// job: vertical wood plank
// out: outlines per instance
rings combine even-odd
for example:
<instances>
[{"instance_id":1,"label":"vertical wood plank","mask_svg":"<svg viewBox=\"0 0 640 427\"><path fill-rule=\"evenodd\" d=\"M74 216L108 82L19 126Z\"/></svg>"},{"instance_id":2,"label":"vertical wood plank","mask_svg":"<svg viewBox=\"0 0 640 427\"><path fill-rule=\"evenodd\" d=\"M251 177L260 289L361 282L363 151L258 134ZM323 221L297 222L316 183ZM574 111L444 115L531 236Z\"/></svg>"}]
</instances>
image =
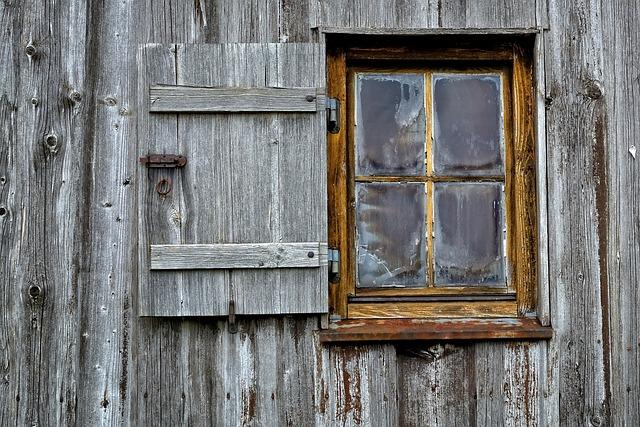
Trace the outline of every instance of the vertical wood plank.
<instances>
[{"instance_id":1,"label":"vertical wood plank","mask_svg":"<svg viewBox=\"0 0 640 427\"><path fill-rule=\"evenodd\" d=\"M316 408L317 412L316 425L379 426L398 425L397 382L399 377L396 368L396 352L393 345L382 344L375 345L316 347Z\"/></svg>"},{"instance_id":2,"label":"vertical wood plank","mask_svg":"<svg viewBox=\"0 0 640 427\"><path fill-rule=\"evenodd\" d=\"M640 97L640 63L637 52L640 41L637 29L640 24L640 12L625 1L603 2L602 18L606 64L603 68L603 88L608 124L606 131L605 159L600 159L601 168L606 165L608 189L607 195L600 196L608 202L608 217L606 223L603 214L599 212L599 225L607 228L609 242L606 248L601 246L600 257L607 256L609 292L611 375L611 425L640 425L640 318L637 308L640 304L640 223L640 154L640 111L638 104Z\"/></svg>"},{"instance_id":3,"label":"vertical wood plank","mask_svg":"<svg viewBox=\"0 0 640 427\"><path fill-rule=\"evenodd\" d=\"M231 226L233 213L229 208L232 204L230 175L223 170L230 168L232 152L230 147L228 122L224 116L208 114L180 114L178 118L178 141L180 153L186 156L190 163L180 172L183 185L175 190L183 199L184 212L182 216L183 243L227 243L232 241ZM184 301L182 308L183 315L200 315L213 312L218 313L227 313L230 298L229 289L229 273L225 271L183 271L183 289ZM226 86L232 79L226 68L215 65L220 58L219 53L212 50L225 48L219 45L213 49L200 45L177 45L177 83L183 85Z\"/></svg>"},{"instance_id":4,"label":"vertical wood plank","mask_svg":"<svg viewBox=\"0 0 640 427\"><path fill-rule=\"evenodd\" d=\"M475 354L475 376L477 403L476 414L476 421L478 426L501 425L504 423L504 413L505 409L504 398L505 389L504 378L505 350L504 352L505 343L496 343L486 342L484 343L478 343L474 346ZM507 389L509 393L512 390Z\"/></svg>"},{"instance_id":5,"label":"vertical wood plank","mask_svg":"<svg viewBox=\"0 0 640 427\"><path fill-rule=\"evenodd\" d=\"M78 423L91 425L127 422L129 416L130 398L129 394L132 351L130 341L133 312L132 285L136 262L134 234L137 227L135 208L136 146L135 101L136 97L135 74L136 43L134 27L135 8L132 4L112 2L91 8L80 2L66 12L74 19L87 14L86 28L81 28L89 35L87 68L92 86L89 92L82 93L82 103L87 110L87 139L79 142L88 148L82 160L85 190L81 197L83 210L79 215L86 221L82 231L80 256L83 261L78 283L80 294L80 323L75 327L80 340L80 363L76 374L79 387Z\"/></svg>"},{"instance_id":6,"label":"vertical wood plank","mask_svg":"<svg viewBox=\"0 0 640 427\"><path fill-rule=\"evenodd\" d=\"M77 333L80 273L85 265L81 257L81 231L86 225L87 210L81 200L84 190L82 159L89 151L83 142L89 133L85 127L88 111L76 94L71 102L70 93L92 93L85 75L86 12L84 4L74 1L62 1L54 8L41 8L39 2L4 3L4 12L10 12L19 28L20 37L12 40L13 62L5 65L14 68L20 83L16 98L10 100L17 125L12 156L13 165L7 176L15 192L9 217L17 225L13 250L9 252L12 263L13 277L2 281L13 288L10 292L17 329L16 344L16 376L8 380L16 384L16 392L11 398L17 415L11 424L73 424L79 419L75 402L81 392L74 381L65 381L76 376L78 371L80 337ZM51 402L46 405L40 404L46 395ZM8 97L2 95L5 111Z\"/></svg>"},{"instance_id":7,"label":"vertical wood plank","mask_svg":"<svg viewBox=\"0 0 640 427\"><path fill-rule=\"evenodd\" d=\"M602 97L603 37L600 14L601 3L596 0L580 3L553 0L549 2L550 30L545 39L547 88L550 106L547 114L549 201L549 250L551 290L551 322L554 327L555 338L550 347L551 358L557 357L559 423L605 425L609 423L608 415L610 403L607 280L606 249L608 234L599 224L607 218L606 206L607 182L601 167L606 167L603 149L606 145L607 118Z\"/></svg>"},{"instance_id":8,"label":"vertical wood plank","mask_svg":"<svg viewBox=\"0 0 640 427\"><path fill-rule=\"evenodd\" d=\"M15 65L23 53L20 48L20 9L18 4L0 3L0 28L4 29L0 36L0 211L4 213L0 217L0 277L5 278L0 283L0 304L3 308L0 312L0 425L19 424L27 421L19 416L20 406L19 400L20 392L20 368L25 356L20 353L20 342L24 334L25 322L20 318L26 313L20 302L24 287L18 276L21 222L22 214L19 202L22 197L20 182L21 166L17 163L17 157L20 153L20 146L18 136L18 108L20 68Z\"/></svg>"},{"instance_id":9,"label":"vertical wood plank","mask_svg":"<svg viewBox=\"0 0 640 427\"><path fill-rule=\"evenodd\" d=\"M313 239L327 243L327 158L325 112L321 111L311 115L278 114L273 116L272 128L272 187L274 195L272 202L272 239L276 241L295 242ZM268 85L302 87L325 87L325 53L322 45L300 44L292 45L275 45L276 74L271 76ZM328 269L323 265L317 272L304 269L285 269L278 271L281 307L297 307L299 312L318 311L318 307L328 307ZM300 177L300 170L305 171L304 177ZM308 285L319 281L319 286Z\"/></svg>"},{"instance_id":10,"label":"vertical wood plank","mask_svg":"<svg viewBox=\"0 0 640 427\"><path fill-rule=\"evenodd\" d=\"M414 426L429 425L476 425L476 383L474 360L474 347L469 345L459 346L450 344L421 345L398 349L398 408L400 425Z\"/></svg>"},{"instance_id":11,"label":"vertical wood plank","mask_svg":"<svg viewBox=\"0 0 640 427\"><path fill-rule=\"evenodd\" d=\"M184 207L181 199L182 175L180 169L155 169L138 167L138 259L139 315L169 315L176 312L181 313L184 305L183 272L149 271L149 245L154 244L183 243L182 226ZM142 46L138 52L138 157L154 153L166 153L179 152L177 132L178 128L177 114L151 115L144 106L148 105L148 87L150 82L176 84L176 72L175 45L158 45ZM165 196L158 194L154 188L162 180L171 180L174 189Z\"/></svg>"}]
</instances>

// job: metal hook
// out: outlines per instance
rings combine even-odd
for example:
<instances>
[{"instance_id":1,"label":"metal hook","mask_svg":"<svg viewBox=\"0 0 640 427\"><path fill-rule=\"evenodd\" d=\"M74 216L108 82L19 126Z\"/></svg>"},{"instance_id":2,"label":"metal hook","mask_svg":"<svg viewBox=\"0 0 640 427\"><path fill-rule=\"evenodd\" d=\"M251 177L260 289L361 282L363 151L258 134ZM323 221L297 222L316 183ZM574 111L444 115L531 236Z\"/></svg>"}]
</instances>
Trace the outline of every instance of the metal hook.
<instances>
[{"instance_id":1,"label":"metal hook","mask_svg":"<svg viewBox=\"0 0 640 427\"><path fill-rule=\"evenodd\" d=\"M164 177L156 184L155 189L158 194L162 196L166 196L168 194L172 191L172 182L171 178L164 178Z\"/></svg>"}]
</instances>

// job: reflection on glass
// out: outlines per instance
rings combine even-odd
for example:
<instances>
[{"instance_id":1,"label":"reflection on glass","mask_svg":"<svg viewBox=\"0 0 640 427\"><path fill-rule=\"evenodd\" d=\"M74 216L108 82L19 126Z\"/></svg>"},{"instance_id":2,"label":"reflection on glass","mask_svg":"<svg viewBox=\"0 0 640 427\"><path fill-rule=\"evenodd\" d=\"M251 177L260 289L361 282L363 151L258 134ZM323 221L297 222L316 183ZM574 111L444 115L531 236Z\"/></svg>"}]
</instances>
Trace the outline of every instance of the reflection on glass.
<instances>
[{"instance_id":1,"label":"reflection on glass","mask_svg":"<svg viewBox=\"0 0 640 427\"><path fill-rule=\"evenodd\" d=\"M424 161L425 123L424 94L424 80L422 74L384 74L358 73L356 79L356 175L423 175L425 171Z\"/></svg>"},{"instance_id":2,"label":"reflection on glass","mask_svg":"<svg viewBox=\"0 0 640 427\"><path fill-rule=\"evenodd\" d=\"M426 286L425 203L425 188L423 183L356 183L357 270L357 287L369 287L402 286L407 287Z\"/></svg>"},{"instance_id":3,"label":"reflection on glass","mask_svg":"<svg viewBox=\"0 0 640 427\"><path fill-rule=\"evenodd\" d=\"M503 140L501 100L499 75L481 75L443 74L433 76L434 140L433 144L434 170L437 175L500 175L503 170Z\"/></svg>"},{"instance_id":4,"label":"reflection on glass","mask_svg":"<svg viewBox=\"0 0 640 427\"><path fill-rule=\"evenodd\" d=\"M434 188L434 267L436 285L506 285L503 242L504 234L503 183L435 183Z\"/></svg>"}]
</instances>

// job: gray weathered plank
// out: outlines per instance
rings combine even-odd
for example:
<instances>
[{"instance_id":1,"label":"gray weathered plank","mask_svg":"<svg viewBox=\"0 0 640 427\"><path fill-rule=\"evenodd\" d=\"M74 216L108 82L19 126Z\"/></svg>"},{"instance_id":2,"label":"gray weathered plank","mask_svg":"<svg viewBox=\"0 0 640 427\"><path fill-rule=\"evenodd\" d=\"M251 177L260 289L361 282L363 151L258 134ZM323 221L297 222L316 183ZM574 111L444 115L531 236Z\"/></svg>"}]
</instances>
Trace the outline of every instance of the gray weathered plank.
<instances>
[{"instance_id":1,"label":"gray weathered plank","mask_svg":"<svg viewBox=\"0 0 640 427\"><path fill-rule=\"evenodd\" d=\"M83 210L75 215L83 219L80 255L82 261L77 285L79 293L80 319L74 328L79 337L81 348L76 381L78 385L78 425L122 424L129 421L132 362L135 354L131 331L135 290L136 244L133 238L136 234L136 128L135 102L137 94L135 79L137 45L136 38L136 6L129 2L110 2L97 5L74 1L66 12L78 22L75 26L61 30L78 36L85 32L88 39L78 43L76 50L87 52L84 64L68 49L63 47L63 53L85 73L90 86L80 91L81 99L75 106L86 110L88 116L79 123L88 133L77 143L88 150L80 159L85 189L81 199Z\"/></svg>"},{"instance_id":2,"label":"gray weathered plank","mask_svg":"<svg viewBox=\"0 0 640 427\"><path fill-rule=\"evenodd\" d=\"M560 0L549 2L550 30L545 36L546 87L550 105L547 113L548 191L549 233L549 276L551 280L551 321L556 337L549 345L550 366L554 367L558 389L550 391L559 399L556 420L563 424L592 425L609 425L608 411L610 406L608 307L607 296L608 292L606 254L608 236L606 228L601 226L607 217L606 199L608 194L606 171L606 129L608 125L601 85L604 62L602 46L603 38L600 14L601 1L593 0L578 3Z\"/></svg>"},{"instance_id":3,"label":"gray weathered plank","mask_svg":"<svg viewBox=\"0 0 640 427\"><path fill-rule=\"evenodd\" d=\"M320 111L325 108L324 104L323 89L318 88L221 88L179 86L150 86L149 108L150 112L313 112Z\"/></svg>"},{"instance_id":4,"label":"gray weathered plank","mask_svg":"<svg viewBox=\"0 0 640 427\"><path fill-rule=\"evenodd\" d=\"M242 244L189 244L167 245L151 245L150 268L156 270L205 269L248 269L279 268L308 268L319 267L327 263L326 252L326 245L318 242L303 242L301 243L264 243Z\"/></svg>"},{"instance_id":5,"label":"gray weathered plank","mask_svg":"<svg viewBox=\"0 0 640 427\"><path fill-rule=\"evenodd\" d=\"M366 35L404 35L408 36L413 35L417 36L422 35L437 35L441 36L454 35L510 35L533 34L538 34L540 30L529 27L514 27L506 28L502 27L488 28L413 28L394 27L392 28L368 27L364 28L350 27L320 27L319 31L328 34L343 34Z\"/></svg>"},{"instance_id":6,"label":"gray weathered plank","mask_svg":"<svg viewBox=\"0 0 640 427\"><path fill-rule=\"evenodd\" d=\"M603 47L607 61L604 67L602 84L607 122L604 148L607 158L599 160L607 166L607 195L601 195L608 203L608 218L599 217L599 225L607 228L608 240L606 248L601 246L600 257L606 256L608 271L608 296L610 323L611 384L611 425L640 425L640 316L637 311L640 304L640 172L640 107L640 61L638 57L640 13L636 4L630 6L628 1L615 0L602 3Z\"/></svg>"},{"instance_id":7,"label":"gray weathered plank","mask_svg":"<svg viewBox=\"0 0 640 427\"><path fill-rule=\"evenodd\" d=\"M21 342L25 334L25 319L28 314L24 306L20 302L25 287L19 274L19 239L22 215L20 204L22 196L20 181L21 167L16 161L21 152L21 145L18 135L18 110L20 67L14 66L22 52L18 48L20 44L20 24L18 17L19 8L5 2L0 4L0 28L4 29L0 35L0 142L0 211L0 276L1 280L0 285L0 331L0 425L16 425L25 423L25 405L21 405L16 400L26 383L20 381L20 370L29 354L22 354Z\"/></svg>"},{"instance_id":8,"label":"gray weathered plank","mask_svg":"<svg viewBox=\"0 0 640 427\"><path fill-rule=\"evenodd\" d=\"M537 230L538 246L537 279L538 283L537 294L537 316L543 326L550 326L549 285L548 232L547 185L547 144L546 121L546 97L544 53L544 33L540 32L536 36L534 50L535 93L536 141L536 160L537 164L536 171Z\"/></svg>"},{"instance_id":9,"label":"gray weathered plank","mask_svg":"<svg viewBox=\"0 0 640 427\"><path fill-rule=\"evenodd\" d=\"M177 272L170 276L165 272L148 272L149 252L148 247L152 244L174 244L181 243L181 226L184 208L180 197L182 185L182 174L174 169L159 169L138 167L138 265L142 268L138 268L138 315L168 315L182 307L183 301L183 276L188 273ZM148 81L176 84L175 47L163 45L148 45L140 48L138 52L138 110L140 116L138 122L138 156L150 153L179 152L177 132L177 117L173 115L150 115L146 108L148 104ZM155 185L162 179L172 179L173 190L163 197L155 193ZM153 292L160 287L164 292ZM174 297L167 298L168 294Z\"/></svg>"},{"instance_id":10,"label":"gray weathered plank","mask_svg":"<svg viewBox=\"0 0 640 427\"><path fill-rule=\"evenodd\" d=\"M536 5L526 0L491 0L480 2L468 0L378 0L372 1L360 0L356 1L346 0L312 0L313 26L324 27L365 28L369 29L382 28L450 28L532 28L536 26Z\"/></svg>"},{"instance_id":11,"label":"gray weathered plank","mask_svg":"<svg viewBox=\"0 0 640 427\"><path fill-rule=\"evenodd\" d=\"M71 0L59 2L55 8L44 7L36 1L6 2L0 7L3 21L14 20L2 28L3 59L11 60L0 65L1 75L10 81L2 81L3 127L9 138L0 145L11 144L5 154L9 162L0 174L6 178L3 200L8 213L2 219L2 240L13 235L13 240L2 245L2 259L7 258L10 271L3 271L1 293L8 292L9 306L2 305L14 319L14 328L6 327L15 346L12 352L15 357L8 361L12 375L1 380L11 386L9 424L73 424L78 422L79 412L91 411L86 406L80 409L75 406L77 398L87 402L91 391L79 387L77 381L64 379L77 377L80 368L78 327L80 302L80 273L86 267L80 256L88 206L80 201L86 188L82 158L90 153L85 142L91 133L85 125L89 119L89 109L75 96L70 100L70 93L92 93L91 77L86 75L86 5ZM0 329L6 329L3 318ZM48 405L40 404L48 397Z\"/></svg>"},{"instance_id":12,"label":"gray weathered plank","mask_svg":"<svg viewBox=\"0 0 640 427\"><path fill-rule=\"evenodd\" d=\"M474 358L474 347L470 345L435 344L423 343L398 349L398 408L400 425L413 426L436 425L457 426L476 425L476 412Z\"/></svg>"},{"instance_id":13,"label":"gray weathered plank","mask_svg":"<svg viewBox=\"0 0 640 427\"><path fill-rule=\"evenodd\" d=\"M315 352L315 367L314 378L315 384L316 426L333 426L337 425L352 426L399 426L398 395L398 381L402 378L397 370L396 351L393 345L385 344L349 346L350 347L334 346L327 347L317 344Z\"/></svg>"}]
</instances>

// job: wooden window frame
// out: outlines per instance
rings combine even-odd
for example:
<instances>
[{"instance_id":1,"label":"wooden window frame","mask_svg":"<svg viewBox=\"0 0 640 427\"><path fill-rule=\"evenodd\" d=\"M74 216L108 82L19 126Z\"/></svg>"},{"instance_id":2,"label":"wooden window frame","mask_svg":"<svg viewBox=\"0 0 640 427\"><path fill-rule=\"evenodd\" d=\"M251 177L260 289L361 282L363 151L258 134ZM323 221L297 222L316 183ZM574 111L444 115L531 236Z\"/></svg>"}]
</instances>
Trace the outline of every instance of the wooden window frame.
<instances>
[{"instance_id":1,"label":"wooden window frame","mask_svg":"<svg viewBox=\"0 0 640 427\"><path fill-rule=\"evenodd\" d=\"M339 99L341 129L337 134L328 134L328 193L329 247L341 249L339 280L329 285L330 325L321 335L321 341L328 342L409 339L470 339L549 338L552 332L548 320L548 310L543 306L548 299L546 268L546 203L540 203L545 197L544 141L540 132L541 112L537 88L542 77L542 68L535 55L540 49L539 34L526 33L455 35L424 34L381 37L340 34L327 35L327 96ZM507 234L507 267L510 280L506 288L484 287L448 287L361 289L356 292L355 251L355 198L353 97L347 95L351 88L354 70L371 65L377 68L405 70L407 66L426 68L454 67L458 70L485 67L500 71L503 76L505 151L505 195Z\"/></svg>"}]
</instances>

